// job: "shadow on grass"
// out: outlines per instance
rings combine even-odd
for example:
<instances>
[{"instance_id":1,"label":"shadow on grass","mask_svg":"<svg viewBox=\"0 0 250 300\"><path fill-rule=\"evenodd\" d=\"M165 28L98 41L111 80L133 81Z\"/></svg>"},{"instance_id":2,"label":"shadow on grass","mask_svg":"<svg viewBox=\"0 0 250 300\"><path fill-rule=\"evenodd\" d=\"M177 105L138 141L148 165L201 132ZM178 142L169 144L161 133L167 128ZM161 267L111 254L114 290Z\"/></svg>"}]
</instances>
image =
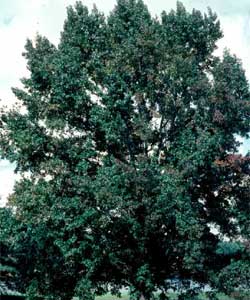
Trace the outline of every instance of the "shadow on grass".
<instances>
[{"instance_id":1,"label":"shadow on grass","mask_svg":"<svg viewBox=\"0 0 250 300\"><path fill-rule=\"evenodd\" d=\"M221 293L217 294L218 300L250 300L250 294L249 292L245 292L241 293L237 292L239 293L234 293L230 296L228 296L224 294ZM129 294L125 293L123 293L119 299L119 297L108 294L101 296L96 297L96 300L129 300ZM176 300L177 298L177 294L175 293L169 293L169 299L172 300ZM206 295L205 293L204 293L199 296L200 300L207 300L209 299Z\"/></svg>"}]
</instances>

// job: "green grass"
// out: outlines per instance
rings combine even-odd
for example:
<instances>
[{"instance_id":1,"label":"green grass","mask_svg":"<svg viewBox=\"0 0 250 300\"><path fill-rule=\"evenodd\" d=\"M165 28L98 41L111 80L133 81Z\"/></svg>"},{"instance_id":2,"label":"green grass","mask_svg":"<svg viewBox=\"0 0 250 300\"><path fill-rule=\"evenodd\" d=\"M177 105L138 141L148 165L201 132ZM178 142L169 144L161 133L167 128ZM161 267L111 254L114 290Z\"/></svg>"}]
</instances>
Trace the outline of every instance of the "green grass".
<instances>
[{"instance_id":1,"label":"green grass","mask_svg":"<svg viewBox=\"0 0 250 300\"><path fill-rule=\"evenodd\" d=\"M110 294L108 294L101 296L96 297L96 300L129 300L129 296L127 293L123 293L120 298L116 296L114 296ZM245 294L245 296L244 298L242 293L242 298L236 298L232 296L232 297L227 296L221 293L220 292L217 296L219 300L245 300L249 299L250 300L249 294ZM174 293L170 293L169 295L171 300L173 300L177 299L177 295ZM200 299L202 300L206 300L208 299L205 294L201 294Z\"/></svg>"},{"instance_id":2,"label":"green grass","mask_svg":"<svg viewBox=\"0 0 250 300\"><path fill-rule=\"evenodd\" d=\"M218 294L217 295L218 299L221 300L234 300L234 299L230 297L220 293ZM201 299L207 300L208 299L204 293L202 296L201 294Z\"/></svg>"},{"instance_id":3,"label":"green grass","mask_svg":"<svg viewBox=\"0 0 250 300\"><path fill-rule=\"evenodd\" d=\"M120 300L118 299L123 300L129 300L129 295L127 294L122 294L121 298L119 298L116 296L114 296L110 294L107 294L102 296L98 296L94 299L97 300Z\"/></svg>"},{"instance_id":4,"label":"green grass","mask_svg":"<svg viewBox=\"0 0 250 300\"><path fill-rule=\"evenodd\" d=\"M116 296L110 295L112 294L107 294L103 296L99 296L94 299L97 300L129 300L130 298L129 299L129 295L128 293L124 293L120 296L122 297L120 298ZM175 299L175 295L176 294L173 293L169 294L171 300L172 299L174 300Z\"/></svg>"}]
</instances>

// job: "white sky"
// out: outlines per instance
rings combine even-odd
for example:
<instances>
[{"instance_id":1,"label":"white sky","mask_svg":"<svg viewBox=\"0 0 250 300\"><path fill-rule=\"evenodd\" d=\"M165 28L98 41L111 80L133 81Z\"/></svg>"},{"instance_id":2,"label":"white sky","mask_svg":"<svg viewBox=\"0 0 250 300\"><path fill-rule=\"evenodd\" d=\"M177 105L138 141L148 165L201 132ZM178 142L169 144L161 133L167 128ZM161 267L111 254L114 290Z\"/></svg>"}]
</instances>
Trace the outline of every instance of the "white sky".
<instances>
[{"instance_id":1,"label":"white sky","mask_svg":"<svg viewBox=\"0 0 250 300\"><path fill-rule=\"evenodd\" d=\"M48 37L50 41L56 44L66 16L66 7L71 4L75 4L75 0L0 0L0 38L1 42L0 51L0 98L4 104L11 105L15 100L9 88L19 86L19 79L26 75L26 63L21 54L23 51L26 38L33 38L37 32ZM224 47L228 48L241 59L248 78L250 81L250 0L181 0L188 10L195 8L205 12L208 6L218 14L224 34L224 38L218 43L219 48L217 53L222 53ZM13 172L13 166L6 161L0 161L0 205L6 202L6 197L12 191L15 176ZM168 11L176 6L176 0L144 0L153 15L158 15L164 10ZM106 13L113 9L116 1L112 0L83 0L83 3L91 8L94 2L100 10ZM240 152L244 153L250 149L250 142L248 139L240 148Z\"/></svg>"}]
</instances>

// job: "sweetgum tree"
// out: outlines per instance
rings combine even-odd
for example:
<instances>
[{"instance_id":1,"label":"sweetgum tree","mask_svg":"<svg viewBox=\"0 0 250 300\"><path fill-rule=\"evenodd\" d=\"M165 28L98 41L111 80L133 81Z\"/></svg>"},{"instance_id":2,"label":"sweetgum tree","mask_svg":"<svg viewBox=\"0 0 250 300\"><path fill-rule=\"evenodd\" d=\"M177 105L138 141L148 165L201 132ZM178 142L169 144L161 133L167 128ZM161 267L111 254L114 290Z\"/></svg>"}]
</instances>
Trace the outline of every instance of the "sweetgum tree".
<instances>
[{"instance_id":1,"label":"sweetgum tree","mask_svg":"<svg viewBox=\"0 0 250 300\"><path fill-rule=\"evenodd\" d=\"M37 36L36 41L27 40L24 53L30 75L22 80L23 89L12 89L19 102L12 110L1 109L1 156L16 164L16 171L23 176L16 184L8 203L15 208L15 219L20 223L14 239L21 250L16 255L20 260L24 286L28 298L67 299L74 296L89 299L108 290L118 294L120 286L129 286L132 297L150 299L158 289L164 299L174 277L181 281L192 280L229 293L234 288L249 288L250 185L249 181L250 157L237 154L236 134L246 138L250 130L250 99L249 86L239 60L226 51L221 59L213 55L222 33L216 15L210 10L203 16L200 11L187 12L180 2L175 11L163 12L159 18L153 18L141 0L119 0L114 9L107 18L95 8L91 12L80 2L69 8L59 44L55 46L45 37ZM180 299L195 298L195 291L187 289Z\"/></svg>"}]
</instances>

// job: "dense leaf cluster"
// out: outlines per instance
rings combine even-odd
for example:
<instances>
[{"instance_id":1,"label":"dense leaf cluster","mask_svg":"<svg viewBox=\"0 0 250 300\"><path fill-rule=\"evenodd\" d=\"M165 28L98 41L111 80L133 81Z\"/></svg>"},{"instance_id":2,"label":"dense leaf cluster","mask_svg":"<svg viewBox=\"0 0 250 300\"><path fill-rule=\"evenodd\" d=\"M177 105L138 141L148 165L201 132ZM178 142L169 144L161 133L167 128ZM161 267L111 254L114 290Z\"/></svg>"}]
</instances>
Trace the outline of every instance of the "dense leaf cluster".
<instances>
[{"instance_id":1,"label":"dense leaf cluster","mask_svg":"<svg viewBox=\"0 0 250 300\"><path fill-rule=\"evenodd\" d=\"M16 171L22 175L8 203L15 207L19 228L15 235L16 244L20 246L18 257L22 262L21 247L25 253L24 283L29 299L38 299L40 294L50 299L68 299L74 295L84 299L92 299L93 295L105 293L109 288L116 294L121 286L130 286L131 294L137 299L142 296L149 299L158 288L164 296L173 278L196 281L225 291L242 285L249 287L249 271L250 195L249 175L250 157L237 154L236 134L246 137L250 130L250 99L249 86L239 60L226 50L222 59L213 55L217 40L223 36L216 15L210 10L203 16L200 11L187 12L181 3L169 13L163 12L159 18L153 18L141 0L120 0L107 18L95 8L91 12L78 1L74 7L70 6L58 46L53 46L46 37L37 36L36 41L27 41L24 54L30 74L28 78L22 79L23 89L12 89L22 105L9 111L3 110L1 114L1 155L16 164ZM234 244L223 244L225 238L232 240Z\"/></svg>"}]
</instances>

